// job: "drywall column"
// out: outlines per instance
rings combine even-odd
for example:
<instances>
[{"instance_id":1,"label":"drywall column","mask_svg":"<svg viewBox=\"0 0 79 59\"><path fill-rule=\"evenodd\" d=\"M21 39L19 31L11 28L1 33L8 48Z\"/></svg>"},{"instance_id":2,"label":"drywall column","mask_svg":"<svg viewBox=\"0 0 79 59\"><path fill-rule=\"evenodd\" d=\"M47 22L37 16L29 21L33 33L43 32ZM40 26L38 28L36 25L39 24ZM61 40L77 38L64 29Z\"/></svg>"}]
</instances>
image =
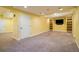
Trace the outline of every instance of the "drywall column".
<instances>
[{"instance_id":1,"label":"drywall column","mask_svg":"<svg viewBox=\"0 0 79 59\"><path fill-rule=\"evenodd\" d=\"M73 26L72 27L73 31L72 29L73 33L74 38L75 36L75 41L76 41L78 48L79 46L79 7L77 7L74 12L72 19L72 24Z\"/></svg>"}]
</instances>

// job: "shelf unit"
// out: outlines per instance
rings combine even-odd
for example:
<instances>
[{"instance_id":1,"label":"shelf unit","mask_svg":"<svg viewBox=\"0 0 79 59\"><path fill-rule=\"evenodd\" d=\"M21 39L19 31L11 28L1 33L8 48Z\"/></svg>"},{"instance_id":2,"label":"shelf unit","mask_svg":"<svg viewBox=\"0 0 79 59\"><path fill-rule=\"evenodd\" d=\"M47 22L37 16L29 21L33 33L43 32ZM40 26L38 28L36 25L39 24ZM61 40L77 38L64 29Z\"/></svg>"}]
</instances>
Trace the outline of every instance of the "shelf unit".
<instances>
[{"instance_id":1,"label":"shelf unit","mask_svg":"<svg viewBox=\"0 0 79 59\"><path fill-rule=\"evenodd\" d=\"M67 19L67 32L72 33L72 19Z\"/></svg>"},{"instance_id":2,"label":"shelf unit","mask_svg":"<svg viewBox=\"0 0 79 59\"><path fill-rule=\"evenodd\" d=\"M52 31L53 29L53 24L51 19L49 25L49 30Z\"/></svg>"}]
</instances>

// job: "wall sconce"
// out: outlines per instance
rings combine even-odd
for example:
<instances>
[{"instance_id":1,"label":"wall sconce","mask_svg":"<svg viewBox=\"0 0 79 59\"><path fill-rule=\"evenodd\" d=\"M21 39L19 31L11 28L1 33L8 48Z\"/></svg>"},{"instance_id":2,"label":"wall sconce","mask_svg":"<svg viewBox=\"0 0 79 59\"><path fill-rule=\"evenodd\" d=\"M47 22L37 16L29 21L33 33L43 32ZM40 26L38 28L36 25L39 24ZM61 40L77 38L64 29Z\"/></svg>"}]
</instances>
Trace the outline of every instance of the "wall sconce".
<instances>
[{"instance_id":1,"label":"wall sconce","mask_svg":"<svg viewBox=\"0 0 79 59\"><path fill-rule=\"evenodd\" d=\"M5 14L4 12L4 17L7 18L14 18L16 15L14 13L10 12L6 12Z\"/></svg>"}]
</instances>

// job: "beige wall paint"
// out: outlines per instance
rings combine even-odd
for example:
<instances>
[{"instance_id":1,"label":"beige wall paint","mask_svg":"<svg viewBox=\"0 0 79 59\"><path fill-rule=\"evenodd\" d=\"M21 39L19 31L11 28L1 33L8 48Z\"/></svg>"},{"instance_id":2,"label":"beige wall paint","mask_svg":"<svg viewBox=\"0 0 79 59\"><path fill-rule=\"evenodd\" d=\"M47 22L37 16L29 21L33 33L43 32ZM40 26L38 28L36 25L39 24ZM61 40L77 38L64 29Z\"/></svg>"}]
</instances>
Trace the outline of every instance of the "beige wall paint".
<instances>
[{"instance_id":1,"label":"beige wall paint","mask_svg":"<svg viewBox=\"0 0 79 59\"><path fill-rule=\"evenodd\" d=\"M10 20L9 19L4 21L8 21L7 22L5 26L6 27L5 31L9 33L10 31L12 33L12 37L16 39L18 39L18 38L20 35L18 27L19 22L18 24L19 17L18 19L20 13L21 15L21 13L24 14L29 15L31 17L30 21L31 31L30 36L38 35L39 34L45 32L49 30L49 24L48 19L43 17L31 14L26 13L19 10L17 10L13 8L9 7L10 8L6 8L4 7L5 10L9 10L15 14L17 16L15 17ZM6 19L6 18L5 17L5 19Z\"/></svg>"},{"instance_id":2,"label":"beige wall paint","mask_svg":"<svg viewBox=\"0 0 79 59\"><path fill-rule=\"evenodd\" d=\"M5 29L4 33L8 33L12 36L9 36L15 39L17 39L19 34L18 33L18 14L19 14L16 10L3 7L2 6L0 10L6 10L2 13L0 14L2 14L10 11L16 15L16 17L10 18L5 17L1 16L0 15L0 19L5 21ZM7 14L7 16L8 16L8 15Z\"/></svg>"},{"instance_id":3,"label":"beige wall paint","mask_svg":"<svg viewBox=\"0 0 79 59\"><path fill-rule=\"evenodd\" d=\"M35 16L32 16L31 21L31 34L32 36L45 32L49 30L49 23L47 18Z\"/></svg>"},{"instance_id":4,"label":"beige wall paint","mask_svg":"<svg viewBox=\"0 0 79 59\"><path fill-rule=\"evenodd\" d=\"M66 17L64 18L65 17L61 18L56 18L52 19L53 21L53 31L58 31L67 32L67 22ZM55 20L57 19L64 19L64 24L62 25L57 25Z\"/></svg>"},{"instance_id":5,"label":"beige wall paint","mask_svg":"<svg viewBox=\"0 0 79 59\"><path fill-rule=\"evenodd\" d=\"M75 38L75 40L79 48L79 8L78 6L75 10L74 8L74 13L72 19L73 28L72 26L73 29L73 35Z\"/></svg>"}]
</instances>

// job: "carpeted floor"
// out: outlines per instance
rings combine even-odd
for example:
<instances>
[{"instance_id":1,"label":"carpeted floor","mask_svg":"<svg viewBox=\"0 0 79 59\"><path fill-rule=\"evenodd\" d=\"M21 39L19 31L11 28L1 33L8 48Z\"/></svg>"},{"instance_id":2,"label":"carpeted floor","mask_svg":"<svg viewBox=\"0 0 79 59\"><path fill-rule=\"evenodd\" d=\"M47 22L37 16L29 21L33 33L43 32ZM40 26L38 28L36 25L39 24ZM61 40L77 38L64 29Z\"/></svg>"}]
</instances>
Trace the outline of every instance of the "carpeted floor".
<instances>
[{"instance_id":1,"label":"carpeted floor","mask_svg":"<svg viewBox=\"0 0 79 59\"><path fill-rule=\"evenodd\" d=\"M23 39L19 41L14 40L10 37L4 36L5 35L1 36L0 34L0 51L5 52L78 52L79 50L74 40L74 39L71 34L62 32L56 32L48 31L50 32L46 32L33 37Z\"/></svg>"}]
</instances>

